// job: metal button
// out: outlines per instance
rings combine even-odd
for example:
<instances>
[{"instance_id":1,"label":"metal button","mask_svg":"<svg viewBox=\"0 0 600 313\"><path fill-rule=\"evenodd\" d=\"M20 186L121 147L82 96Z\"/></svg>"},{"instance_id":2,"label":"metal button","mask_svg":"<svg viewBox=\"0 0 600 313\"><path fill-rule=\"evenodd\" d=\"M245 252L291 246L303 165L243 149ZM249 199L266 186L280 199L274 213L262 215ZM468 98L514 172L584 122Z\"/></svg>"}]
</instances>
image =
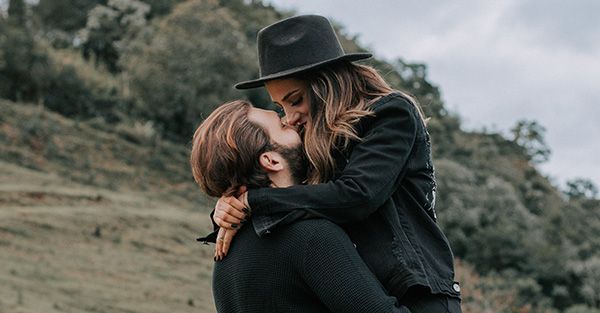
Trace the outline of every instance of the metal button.
<instances>
[{"instance_id":1,"label":"metal button","mask_svg":"<svg viewBox=\"0 0 600 313\"><path fill-rule=\"evenodd\" d=\"M459 292L460 292L460 287L458 283L454 283L453 286L454 291Z\"/></svg>"},{"instance_id":2,"label":"metal button","mask_svg":"<svg viewBox=\"0 0 600 313\"><path fill-rule=\"evenodd\" d=\"M357 246L354 242L353 245L356 249L357 247Z\"/></svg>"}]
</instances>

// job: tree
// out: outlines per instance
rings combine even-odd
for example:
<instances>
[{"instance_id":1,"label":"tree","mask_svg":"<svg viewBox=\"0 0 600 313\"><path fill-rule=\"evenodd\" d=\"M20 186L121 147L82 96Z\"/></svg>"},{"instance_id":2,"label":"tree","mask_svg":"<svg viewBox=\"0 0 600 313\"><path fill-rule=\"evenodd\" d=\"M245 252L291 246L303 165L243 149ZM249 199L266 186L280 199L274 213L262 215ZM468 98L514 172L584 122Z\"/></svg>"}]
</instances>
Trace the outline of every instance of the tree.
<instances>
[{"instance_id":1,"label":"tree","mask_svg":"<svg viewBox=\"0 0 600 313\"><path fill-rule=\"evenodd\" d=\"M18 25L24 25L26 20L26 8L25 4L23 0L10 0L9 3L8 12L9 20L14 23Z\"/></svg>"},{"instance_id":2,"label":"tree","mask_svg":"<svg viewBox=\"0 0 600 313\"><path fill-rule=\"evenodd\" d=\"M24 17L24 9L22 0L12 0L9 9L10 14L8 19L0 18L0 97L6 98L16 101L38 101L41 95L41 91L46 83L49 60L43 46L36 42L31 31L23 21Z\"/></svg>"},{"instance_id":3,"label":"tree","mask_svg":"<svg viewBox=\"0 0 600 313\"><path fill-rule=\"evenodd\" d=\"M149 44L132 56L128 55L126 65L131 81L131 89L142 101L144 106L142 110L166 133L180 140L189 140L195 126L218 105L228 100L243 97L244 93L232 89L233 82L251 78L257 71L255 49L250 45L242 31L242 23L232 17L231 13L227 8L219 7L218 2L209 0L196 0L180 4L158 26L157 32Z\"/></svg>"},{"instance_id":4,"label":"tree","mask_svg":"<svg viewBox=\"0 0 600 313\"><path fill-rule=\"evenodd\" d=\"M546 129L536 121L528 120L519 120L511 130L513 137L511 140L523 148L529 157L530 161L537 163L542 163L548 161L551 153L550 149L546 143L544 137Z\"/></svg>"},{"instance_id":5,"label":"tree","mask_svg":"<svg viewBox=\"0 0 600 313\"><path fill-rule=\"evenodd\" d=\"M572 270L579 276L581 277L581 283L580 287L581 293L584 297L588 305L594 308L600 308L600 256L594 256L587 260L583 261L575 261L571 266Z\"/></svg>"},{"instance_id":6,"label":"tree","mask_svg":"<svg viewBox=\"0 0 600 313\"><path fill-rule=\"evenodd\" d=\"M40 0L38 4L33 7L33 10L35 14L46 28L48 30L58 30L73 34L80 29L85 26L88 13L95 5L105 3L105 0Z\"/></svg>"},{"instance_id":7,"label":"tree","mask_svg":"<svg viewBox=\"0 0 600 313\"><path fill-rule=\"evenodd\" d=\"M571 199L580 199L584 198L589 199L595 199L598 195L598 189L592 181L588 179L581 178L578 178L567 181L566 186L566 190L563 192Z\"/></svg>"},{"instance_id":8,"label":"tree","mask_svg":"<svg viewBox=\"0 0 600 313\"><path fill-rule=\"evenodd\" d=\"M83 44L82 47L83 56L87 59L94 56L96 66L101 63L105 64L110 72L115 73L119 71L118 60L121 52L138 31L145 26L147 22L146 17L150 10L150 6L142 2L135 0L109 0L108 5L99 5L90 11L86 26L80 33Z\"/></svg>"}]
</instances>

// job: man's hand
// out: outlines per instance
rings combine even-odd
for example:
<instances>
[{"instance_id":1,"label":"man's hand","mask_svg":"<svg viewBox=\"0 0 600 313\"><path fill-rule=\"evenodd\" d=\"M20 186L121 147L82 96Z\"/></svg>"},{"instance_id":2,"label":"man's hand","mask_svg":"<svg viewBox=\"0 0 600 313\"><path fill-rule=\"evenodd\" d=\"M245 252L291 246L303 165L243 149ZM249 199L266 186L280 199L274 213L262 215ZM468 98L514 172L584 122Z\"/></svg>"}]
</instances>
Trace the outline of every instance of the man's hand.
<instances>
[{"instance_id":1,"label":"man's hand","mask_svg":"<svg viewBox=\"0 0 600 313\"><path fill-rule=\"evenodd\" d=\"M244 190L238 198L231 196L227 197L223 196L217 202L215 206L215 211L213 217L214 221L219 227L232 230L238 229L246 220L249 216L250 212L243 200L247 201L247 192Z\"/></svg>"},{"instance_id":2,"label":"man's hand","mask_svg":"<svg viewBox=\"0 0 600 313\"><path fill-rule=\"evenodd\" d=\"M227 254L231 244L233 238L238 231L234 229L230 229L220 228L218 234L215 247L215 261L219 261L223 259Z\"/></svg>"}]
</instances>

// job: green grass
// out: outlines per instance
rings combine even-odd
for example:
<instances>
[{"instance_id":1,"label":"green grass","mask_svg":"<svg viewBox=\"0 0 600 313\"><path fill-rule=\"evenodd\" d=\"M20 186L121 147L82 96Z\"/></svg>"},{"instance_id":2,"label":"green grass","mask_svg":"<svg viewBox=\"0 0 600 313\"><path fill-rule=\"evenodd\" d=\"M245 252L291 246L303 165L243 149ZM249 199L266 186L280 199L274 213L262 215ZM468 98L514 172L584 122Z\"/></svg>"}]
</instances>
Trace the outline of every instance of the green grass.
<instances>
[{"instance_id":1,"label":"green grass","mask_svg":"<svg viewBox=\"0 0 600 313\"><path fill-rule=\"evenodd\" d=\"M196 243L195 238L209 229L207 199L201 196L189 173L186 148L168 142L148 143L133 143L116 132L109 132L82 122L77 123L32 105L18 104L0 100L0 229L0 312L214 312L211 288L212 248ZM149 166L158 160L164 163L162 167Z\"/></svg>"}]
</instances>

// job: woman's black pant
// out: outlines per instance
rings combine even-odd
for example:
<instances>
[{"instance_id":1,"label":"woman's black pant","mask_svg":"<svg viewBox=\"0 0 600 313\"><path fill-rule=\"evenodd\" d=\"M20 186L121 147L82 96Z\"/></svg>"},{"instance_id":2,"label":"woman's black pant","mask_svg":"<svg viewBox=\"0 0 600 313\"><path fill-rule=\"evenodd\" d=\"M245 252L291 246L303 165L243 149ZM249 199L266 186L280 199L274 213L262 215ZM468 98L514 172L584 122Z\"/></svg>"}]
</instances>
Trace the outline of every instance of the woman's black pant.
<instances>
[{"instance_id":1,"label":"woman's black pant","mask_svg":"<svg viewBox=\"0 0 600 313\"><path fill-rule=\"evenodd\" d=\"M428 288L411 287L405 294L399 302L410 309L411 313L461 313L460 300L459 298L449 296L441 294L431 294Z\"/></svg>"}]
</instances>

